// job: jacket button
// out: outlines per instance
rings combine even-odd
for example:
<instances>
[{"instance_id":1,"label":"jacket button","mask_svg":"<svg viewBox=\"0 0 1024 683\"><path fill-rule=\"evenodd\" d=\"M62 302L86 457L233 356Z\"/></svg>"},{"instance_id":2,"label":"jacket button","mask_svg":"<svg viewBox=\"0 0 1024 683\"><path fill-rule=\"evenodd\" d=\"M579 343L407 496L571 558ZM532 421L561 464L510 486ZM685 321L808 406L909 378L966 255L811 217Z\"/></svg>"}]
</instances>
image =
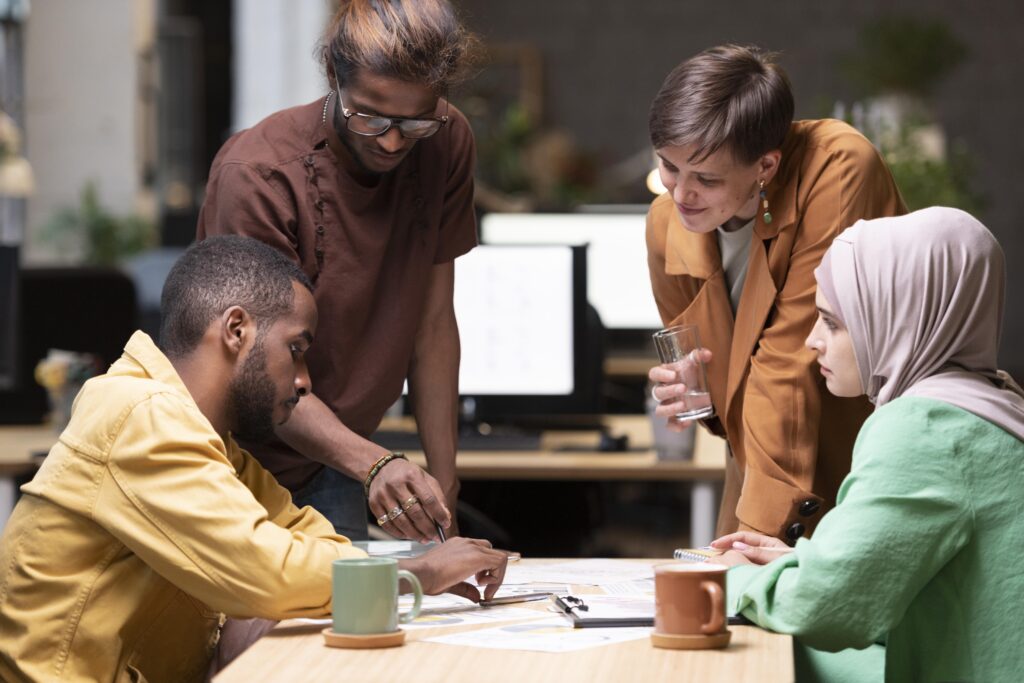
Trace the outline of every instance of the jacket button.
<instances>
[{"instance_id":1,"label":"jacket button","mask_svg":"<svg viewBox=\"0 0 1024 683\"><path fill-rule=\"evenodd\" d=\"M805 527L802 523L796 522L789 527L786 531L786 535L791 541L795 541L804 535Z\"/></svg>"},{"instance_id":2,"label":"jacket button","mask_svg":"<svg viewBox=\"0 0 1024 683\"><path fill-rule=\"evenodd\" d=\"M819 502L814 500L809 499L802 502L799 507L799 511L800 515L807 517L815 514L820 508Z\"/></svg>"}]
</instances>

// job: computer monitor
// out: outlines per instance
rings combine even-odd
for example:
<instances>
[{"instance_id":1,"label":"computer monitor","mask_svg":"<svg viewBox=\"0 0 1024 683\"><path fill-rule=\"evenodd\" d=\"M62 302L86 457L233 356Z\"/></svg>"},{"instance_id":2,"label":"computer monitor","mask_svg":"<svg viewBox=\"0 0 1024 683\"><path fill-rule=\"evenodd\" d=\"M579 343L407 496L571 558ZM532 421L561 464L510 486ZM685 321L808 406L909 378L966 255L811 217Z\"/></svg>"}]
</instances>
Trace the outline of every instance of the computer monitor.
<instances>
[{"instance_id":1,"label":"computer monitor","mask_svg":"<svg viewBox=\"0 0 1024 683\"><path fill-rule=\"evenodd\" d=\"M596 309L604 326L611 330L652 330L661 328L662 324L651 290L645 237L646 219L644 212L629 213L583 213L561 214L489 213L481 220L481 241L485 244L552 244L589 245L587 256L587 289L589 301Z\"/></svg>"},{"instance_id":2,"label":"computer monitor","mask_svg":"<svg viewBox=\"0 0 1024 683\"><path fill-rule=\"evenodd\" d=\"M587 327L586 278L586 248L561 245L480 246L456 260L454 306L461 339L459 394L474 410L476 419L494 422L515 422L516 416L596 412L598 405L596 378L588 360L592 355Z\"/></svg>"}]
</instances>

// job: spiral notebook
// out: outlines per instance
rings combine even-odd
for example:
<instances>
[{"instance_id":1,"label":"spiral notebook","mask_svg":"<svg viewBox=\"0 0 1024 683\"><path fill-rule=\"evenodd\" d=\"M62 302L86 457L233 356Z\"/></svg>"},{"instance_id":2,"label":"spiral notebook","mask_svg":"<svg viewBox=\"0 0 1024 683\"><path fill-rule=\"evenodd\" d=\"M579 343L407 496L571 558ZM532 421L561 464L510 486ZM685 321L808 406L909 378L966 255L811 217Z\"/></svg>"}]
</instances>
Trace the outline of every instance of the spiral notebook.
<instances>
[{"instance_id":1,"label":"spiral notebook","mask_svg":"<svg viewBox=\"0 0 1024 683\"><path fill-rule=\"evenodd\" d=\"M722 551L708 547L701 548L675 549L673 553L673 559L692 562L705 562L722 554Z\"/></svg>"}]
</instances>

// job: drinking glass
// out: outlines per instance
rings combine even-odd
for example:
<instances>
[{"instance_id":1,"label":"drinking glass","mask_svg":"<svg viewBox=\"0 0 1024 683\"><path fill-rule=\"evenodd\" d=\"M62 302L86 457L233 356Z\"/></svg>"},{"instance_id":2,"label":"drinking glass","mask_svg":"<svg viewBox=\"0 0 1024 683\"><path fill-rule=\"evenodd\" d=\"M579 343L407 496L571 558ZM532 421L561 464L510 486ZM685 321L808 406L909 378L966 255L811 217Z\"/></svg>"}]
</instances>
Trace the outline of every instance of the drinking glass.
<instances>
[{"instance_id":1,"label":"drinking glass","mask_svg":"<svg viewBox=\"0 0 1024 683\"><path fill-rule=\"evenodd\" d=\"M685 408L674 417L679 421L686 421L706 418L714 416L714 409L709 392L705 366L697 350L701 348L697 326L693 325L682 325L664 329L654 333L653 337L662 366L674 372L676 376L675 383L685 384L685 392L681 399ZM676 397L671 397L672 402L680 400Z\"/></svg>"}]
</instances>

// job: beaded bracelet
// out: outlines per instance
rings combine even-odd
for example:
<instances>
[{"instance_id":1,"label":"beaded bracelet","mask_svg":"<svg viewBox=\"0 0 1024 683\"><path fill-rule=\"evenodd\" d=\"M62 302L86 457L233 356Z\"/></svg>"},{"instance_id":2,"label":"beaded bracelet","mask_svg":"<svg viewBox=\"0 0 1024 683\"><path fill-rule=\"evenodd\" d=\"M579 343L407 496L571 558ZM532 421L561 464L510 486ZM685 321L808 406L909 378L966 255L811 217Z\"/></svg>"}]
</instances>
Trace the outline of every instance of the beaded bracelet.
<instances>
[{"instance_id":1,"label":"beaded bracelet","mask_svg":"<svg viewBox=\"0 0 1024 683\"><path fill-rule=\"evenodd\" d=\"M384 466L393 460L398 459L408 460L404 453L396 452L390 452L379 458L371 468L363 483L365 495L368 499L371 484L375 477Z\"/></svg>"}]
</instances>

